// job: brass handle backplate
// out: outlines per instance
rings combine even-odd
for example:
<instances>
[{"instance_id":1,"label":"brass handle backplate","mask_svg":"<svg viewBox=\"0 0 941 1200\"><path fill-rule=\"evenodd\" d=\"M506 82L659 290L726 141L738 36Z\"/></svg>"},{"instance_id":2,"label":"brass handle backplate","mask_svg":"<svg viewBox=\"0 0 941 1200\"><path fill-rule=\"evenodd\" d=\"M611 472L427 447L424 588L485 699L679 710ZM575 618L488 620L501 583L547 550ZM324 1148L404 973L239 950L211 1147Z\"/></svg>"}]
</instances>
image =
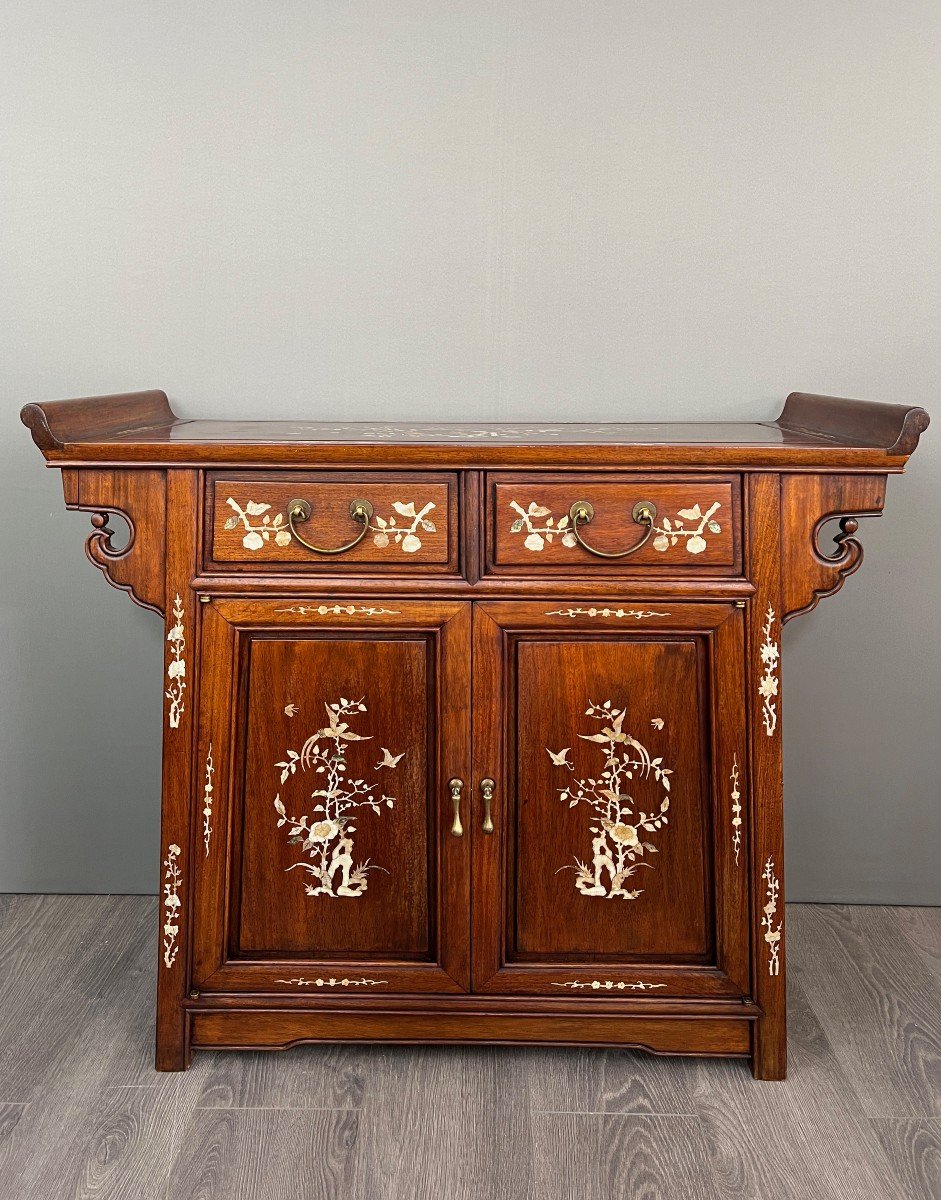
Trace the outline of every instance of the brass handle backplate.
<instances>
[{"instance_id":1,"label":"brass handle backplate","mask_svg":"<svg viewBox=\"0 0 941 1200\"><path fill-rule=\"evenodd\" d=\"M349 515L355 521L362 522L362 529L354 539L346 544L335 548L324 548L316 546L304 539L298 532L294 525L295 521L305 522L310 519L312 510L308 501L301 499L293 499L288 506L288 525L291 535L302 545L315 553L327 555L337 555L352 549L362 541L369 529L369 522L374 512L374 507L368 500L356 499L349 504Z\"/></svg>"},{"instance_id":2,"label":"brass handle backplate","mask_svg":"<svg viewBox=\"0 0 941 1200\"><path fill-rule=\"evenodd\" d=\"M450 831L452 835L458 837L462 836L464 832L460 817L460 805L463 786L463 781L458 778L452 778L448 784L451 800L453 807L453 820Z\"/></svg>"},{"instance_id":3,"label":"brass handle backplate","mask_svg":"<svg viewBox=\"0 0 941 1200\"><path fill-rule=\"evenodd\" d=\"M590 502L582 500L574 503L570 508L569 515L572 522L572 529L578 544L587 551L596 556L613 559L623 558L640 550L648 541L654 531L654 524L657 514L657 507L651 501L640 501L634 505L631 516L634 522L641 525L646 525L646 531L641 539L634 545L623 551L611 552L602 551L588 544L581 535L579 526L589 524L594 516L594 508Z\"/></svg>"},{"instance_id":4,"label":"brass handle backplate","mask_svg":"<svg viewBox=\"0 0 941 1200\"><path fill-rule=\"evenodd\" d=\"M490 778L484 778L480 784L480 788L484 804L484 816L482 824L482 830L484 834L493 834L494 828L492 817L492 803L496 785L494 780Z\"/></svg>"}]
</instances>

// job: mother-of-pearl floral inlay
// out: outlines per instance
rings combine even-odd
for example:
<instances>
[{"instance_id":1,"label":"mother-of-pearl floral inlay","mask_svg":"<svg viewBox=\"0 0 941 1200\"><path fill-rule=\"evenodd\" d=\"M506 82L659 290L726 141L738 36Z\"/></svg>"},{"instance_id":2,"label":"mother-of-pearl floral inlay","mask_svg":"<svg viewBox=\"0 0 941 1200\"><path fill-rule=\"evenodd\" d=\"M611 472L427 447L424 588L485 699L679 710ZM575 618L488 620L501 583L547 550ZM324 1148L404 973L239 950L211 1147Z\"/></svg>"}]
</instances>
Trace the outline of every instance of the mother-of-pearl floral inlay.
<instances>
[{"instance_id":1,"label":"mother-of-pearl floral inlay","mask_svg":"<svg viewBox=\"0 0 941 1200\"><path fill-rule=\"evenodd\" d=\"M619 990L643 991L666 987L665 983L649 983L642 981L630 983L624 981L600 980L595 979L588 981L577 980L563 983L553 983L553 986L575 989L604 990L608 991Z\"/></svg>"},{"instance_id":2,"label":"mother-of-pearl floral inlay","mask_svg":"<svg viewBox=\"0 0 941 1200\"><path fill-rule=\"evenodd\" d=\"M733 758L733 764L730 776L730 780L732 842L736 866L739 864L742 836L742 811L739 766L736 753Z\"/></svg>"},{"instance_id":3,"label":"mother-of-pearl floral inlay","mask_svg":"<svg viewBox=\"0 0 941 1200\"><path fill-rule=\"evenodd\" d=\"M436 534L436 525L428 516L437 506L432 502L427 502L418 510L414 501L394 501L391 506L392 512L388 517L373 516L368 527L374 545L382 550L390 545L398 545L404 553L416 553L422 546L421 534ZM277 546L284 547L290 545L292 538L284 512L271 513L272 505L264 501L248 500L242 505L234 497L228 497L225 503L235 511L224 523L225 531L240 530L243 548L255 552L273 541Z\"/></svg>"},{"instance_id":4,"label":"mother-of-pearl floral inlay","mask_svg":"<svg viewBox=\"0 0 941 1200\"><path fill-rule=\"evenodd\" d=\"M362 735L352 730L348 719L368 711L363 698L352 701L342 696L338 701L326 703L327 724L307 738L300 750L288 749L283 760L276 763L282 786L299 773L312 772L318 784L308 796L314 802L308 813L295 817L288 814L279 794L275 797L274 807L278 815L277 827L287 826L289 843L300 847L310 860L292 864L288 871L299 868L311 878L304 888L308 896L357 897L367 890L369 872L386 869L368 861L354 863L355 810L366 808L376 815L394 807L395 798L377 790L378 782L362 778L352 779L347 756L351 744L371 740L371 735ZM394 754L386 747L380 747L383 756L372 769L377 772L397 767L405 752ZM288 705L294 711L291 716L299 711L296 705Z\"/></svg>"},{"instance_id":5,"label":"mother-of-pearl floral inlay","mask_svg":"<svg viewBox=\"0 0 941 1200\"><path fill-rule=\"evenodd\" d=\"M213 791L213 778L215 771L211 742L209 743L205 767L204 790L202 815L203 819L203 836L206 858L209 854L212 831Z\"/></svg>"},{"instance_id":6,"label":"mother-of-pearl floral inlay","mask_svg":"<svg viewBox=\"0 0 941 1200\"><path fill-rule=\"evenodd\" d=\"M584 616L608 618L612 617L620 619L631 618L638 620L654 617L668 617L670 613L638 609L611 608L605 607L601 608L593 607L586 608L578 607L571 607L548 611L545 615L558 615L571 617Z\"/></svg>"},{"instance_id":7,"label":"mother-of-pearl floral inlay","mask_svg":"<svg viewBox=\"0 0 941 1200\"><path fill-rule=\"evenodd\" d=\"M679 509L673 519L662 515L652 528L657 535L651 544L656 551L665 552L680 543L684 544L687 552L696 556L706 550L708 544L704 533L721 534L721 527L713 516L721 507L720 502L713 502L704 512L698 502L690 508ZM509 505L518 514L509 527L510 533L525 533L524 545L529 551L538 552L557 539L567 548L576 547L577 540L568 514L562 515L556 522L551 509L534 501L525 506L514 500ZM626 532L638 526L632 519L625 518L620 524Z\"/></svg>"},{"instance_id":8,"label":"mother-of-pearl floral inlay","mask_svg":"<svg viewBox=\"0 0 941 1200\"><path fill-rule=\"evenodd\" d=\"M599 774L571 781L559 791L559 799L573 808L584 802L591 811L589 831L592 835L590 863L575 858L575 888L585 896L634 899L642 894L642 889L625 889L624 884L642 866L651 868L652 864L643 861L645 854L655 854L658 848L650 841L644 840L643 834L652 834L668 824L672 770L663 766L663 756L652 757L644 745L623 728L626 711L607 700L601 704L589 703L584 715L603 724L600 733L578 734L579 739L597 745L604 764ZM649 812L641 808L630 792L650 780L658 793ZM555 751L545 747L554 767L575 772L570 758L571 746ZM662 718L655 718L650 724L659 731L663 726Z\"/></svg>"},{"instance_id":9,"label":"mother-of-pearl floral inlay","mask_svg":"<svg viewBox=\"0 0 941 1200\"><path fill-rule=\"evenodd\" d=\"M180 594L177 591L172 611L173 621L167 633L167 641L169 648L169 659L167 667L167 677L169 681L165 695L169 702L168 711L168 721L171 728L178 728L184 709L183 692L186 687L185 677L186 673L185 652L186 643L184 622L185 612Z\"/></svg>"},{"instance_id":10,"label":"mother-of-pearl floral inlay","mask_svg":"<svg viewBox=\"0 0 941 1200\"><path fill-rule=\"evenodd\" d=\"M277 979L273 982L287 984L302 987L314 986L320 988L371 986L381 986L389 981L371 979L363 977L357 979L353 978L320 977L312 980L302 976L288 979Z\"/></svg>"},{"instance_id":11,"label":"mother-of-pearl floral inlay","mask_svg":"<svg viewBox=\"0 0 941 1200\"><path fill-rule=\"evenodd\" d=\"M761 926L764 931L764 939L769 949L768 970L770 976L777 976L780 970L779 949L781 939L782 921L775 923L779 894L779 882L775 872L774 857L768 857L762 876L766 884L766 900L763 910Z\"/></svg>"},{"instance_id":12,"label":"mother-of-pearl floral inlay","mask_svg":"<svg viewBox=\"0 0 941 1200\"><path fill-rule=\"evenodd\" d=\"M179 863L181 849L179 845L170 844L164 861L163 906L164 911L163 932L163 960L166 968L171 968L176 961L179 949L178 937L180 929L180 920L181 904L179 893L182 882L182 874Z\"/></svg>"},{"instance_id":13,"label":"mother-of-pearl floral inlay","mask_svg":"<svg viewBox=\"0 0 941 1200\"><path fill-rule=\"evenodd\" d=\"M294 605L277 609L277 612L288 613L305 616L312 615L364 615L368 616L381 615L397 615L401 610L392 610L387 608L375 606L365 606L350 604L335 604L329 605L321 604L316 606L310 605Z\"/></svg>"},{"instance_id":14,"label":"mother-of-pearl floral inlay","mask_svg":"<svg viewBox=\"0 0 941 1200\"><path fill-rule=\"evenodd\" d=\"M779 689L777 670L780 656L778 644L771 637L775 621L775 611L769 606L763 628L763 641L760 647L760 655L762 670L758 691L762 699L762 719L767 736L773 736L777 726L777 700Z\"/></svg>"}]
</instances>

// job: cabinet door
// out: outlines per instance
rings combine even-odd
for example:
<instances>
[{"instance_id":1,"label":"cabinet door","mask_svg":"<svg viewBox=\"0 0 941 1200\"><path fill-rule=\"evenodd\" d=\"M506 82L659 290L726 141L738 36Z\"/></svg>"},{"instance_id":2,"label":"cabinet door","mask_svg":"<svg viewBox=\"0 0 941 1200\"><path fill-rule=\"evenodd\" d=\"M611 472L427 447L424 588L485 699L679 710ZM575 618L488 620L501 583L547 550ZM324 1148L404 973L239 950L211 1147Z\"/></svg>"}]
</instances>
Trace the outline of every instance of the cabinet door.
<instances>
[{"instance_id":1,"label":"cabinet door","mask_svg":"<svg viewBox=\"0 0 941 1200\"><path fill-rule=\"evenodd\" d=\"M733 605L668 602L652 605L593 607L564 603L474 605L475 780L494 779L493 834L474 819L473 990L551 995L650 994L655 998L744 996L749 993L747 934L747 832L745 828L745 741L742 612Z\"/></svg>"},{"instance_id":2,"label":"cabinet door","mask_svg":"<svg viewBox=\"0 0 941 1200\"><path fill-rule=\"evenodd\" d=\"M351 602L220 599L205 607L203 625L198 814L194 984L203 990L276 992L324 996L467 990L469 981L469 837L451 835L454 816L448 780L469 778L470 605L395 600Z\"/></svg>"}]
</instances>

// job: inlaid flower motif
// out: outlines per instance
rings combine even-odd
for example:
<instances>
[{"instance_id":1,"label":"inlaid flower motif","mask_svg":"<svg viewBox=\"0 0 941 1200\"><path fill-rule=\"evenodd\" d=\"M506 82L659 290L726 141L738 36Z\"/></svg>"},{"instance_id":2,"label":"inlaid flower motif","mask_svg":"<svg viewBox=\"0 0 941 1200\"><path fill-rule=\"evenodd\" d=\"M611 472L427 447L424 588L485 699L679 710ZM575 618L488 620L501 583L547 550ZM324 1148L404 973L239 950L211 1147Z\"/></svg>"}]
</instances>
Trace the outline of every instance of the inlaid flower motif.
<instances>
[{"instance_id":1,"label":"inlaid flower motif","mask_svg":"<svg viewBox=\"0 0 941 1200\"><path fill-rule=\"evenodd\" d=\"M775 611L769 606L763 628L763 640L759 650L760 658L763 668L758 687L758 693L762 700L762 718L766 734L771 737L777 728L777 706L775 700L779 693L779 682L777 671L780 655L778 643L771 639L775 621Z\"/></svg>"},{"instance_id":2,"label":"inlaid flower motif","mask_svg":"<svg viewBox=\"0 0 941 1200\"><path fill-rule=\"evenodd\" d=\"M430 501L417 511L414 501L396 501L391 504L393 512L389 517L374 516L368 528L373 535L372 542L378 548L383 549L392 544L398 545L405 554L414 554L423 547L419 533L436 534L436 525L428 515L437 506ZM242 505L231 495L225 502L235 513L224 522L224 529L229 531L241 528L243 548L254 552L262 549L271 542L282 548L291 544L292 536L284 513L271 514L272 504L251 500Z\"/></svg>"},{"instance_id":3,"label":"inlaid flower motif","mask_svg":"<svg viewBox=\"0 0 941 1200\"><path fill-rule=\"evenodd\" d=\"M172 612L173 620L166 637L170 654L166 672L169 683L165 692L165 698L169 701L168 712L168 723L171 728L178 728L184 709L183 693L186 687L185 677L186 673L185 651L186 643L184 624L185 611L180 594L176 592Z\"/></svg>"},{"instance_id":4,"label":"inlaid flower motif","mask_svg":"<svg viewBox=\"0 0 941 1200\"><path fill-rule=\"evenodd\" d=\"M323 820L311 825L309 834L311 841L320 842L327 842L337 833L339 828L335 821L329 820Z\"/></svg>"},{"instance_id":5,"label":"inlaid flower motif","mask_svg":"<svg viewBox=\"0 0 941 1200\"><path fill-rule=\"evenodd\" d=\"M299 774L312 773L318 783L308 797L314 803L299 817L289 815L279 793L274 800L278 828L288 826L288 844L299 846L306 858L291 865L287 870L301 869L311 879L304 887L307 896L356 897L366 891L370 871L386 869L368 861L354 862L354 837L357 827L356 810L370 809L375 815L394 807L396 797L377 791L379 783L354 777L347 754L353 744L372 740L372 735L359 734L351 727L351 719L368 710L364 700L341 699L325 704L327 723L307 738L300 751L288 749L283 760L276 763L282 785ZM373 767L375 771L396 769L406 752L396 754L382 746L383 758Z\"/></svg>"},{"instance_id":6,"label":"inlaid flower motif","mask_svg":"<svg viewBox=\"0 0 941 1200\"><path fill-rule=\"evenodd\" d=\"M709 546L703 533L720 534L722 528L713 516L722 506L715 501L704 513L698 502L690 508L680 509L672 519L665 516L652 528L657 535L650 544L656 551L664 553L682 541L688 553L695 555L703 553ZM525 532L524 547L532 552L540 552L557 538L567 548L574 548L578 542L567 513L555 521L551 509L534 501L525 506L515 500L510 502L510 507L518 514L509 527L510 534ZM622 522L624 529L637 528L632 519Z\"/></svg>"},{"instance_id":7,"label":"inlaid flower motif","mask_svg":"<svg viewBox=\"0 0 941 1200\"><path fill-rule=\"evenodd\" d=\"M642 867L653 867L645 858L659 851L651 840L643 840L668 825L672 769L665 767L662 756L652 757L646 747L624 728L626 710L606 700L602 705L589 701L585 715L603 724L600 733L578 734L579 739L597 745L605 763L599 774L573 780L559 790L559 799L571 809L584 802L592 811L589 833L593 834L591 863L575 858L575 887L582 895L612 898L636 899L643 891L623 886ZM568 757L573 748L569 747L556 751L546 748L554 768L576 769ZM634 794L652 796L650 812ZM655 718L651 725L662 730L663 718Z\"/></svg>"},{"instance_id":8,"label":"inlaid flower motif","mask_svg":"<svg viewBox=\"0 0 941 1200\"><path fill-rule=\"evenodd\" d=\"M602 824L607 830L614 841L619 844L633 847L638 845L639 839L637 828L631 825L621 823L611 824L603 820Z\"/></svg>"}]
</instances>

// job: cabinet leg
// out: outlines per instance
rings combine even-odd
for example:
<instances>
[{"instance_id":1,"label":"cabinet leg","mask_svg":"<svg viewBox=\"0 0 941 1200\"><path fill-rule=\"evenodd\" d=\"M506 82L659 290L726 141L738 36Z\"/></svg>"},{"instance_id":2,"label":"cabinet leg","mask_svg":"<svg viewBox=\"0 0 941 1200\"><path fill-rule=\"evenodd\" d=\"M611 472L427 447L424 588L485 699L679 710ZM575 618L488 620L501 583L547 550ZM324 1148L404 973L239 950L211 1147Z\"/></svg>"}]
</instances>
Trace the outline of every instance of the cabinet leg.
<instances>
[{"instance_id":1,"label":"cabinet leg","mask_svg":"<svg viewBox=\"0 0 941 1200\"><path fill-rule=\"evenodd\" d=\"M765 1015L753 1024L751 1065L754 1078L760 1080L782 1080L786 1078L787 1062L786 1021L783 1013L773 1017Z\"/></svg>"},{"instance_id":2,"label":"cabinet leg","mask_svg":"<svg viewBox=\"0 0 941 1200\"><path fill-rule=\"evenodd\" d=\"M159 1072L185 1071L191 1064L191 1051L189 1033L189 1022L186 1015L181 1012L177 1020L171 1021L158 1019L156 1038L155 1069Z\"/></svg>"}]
</instances>

